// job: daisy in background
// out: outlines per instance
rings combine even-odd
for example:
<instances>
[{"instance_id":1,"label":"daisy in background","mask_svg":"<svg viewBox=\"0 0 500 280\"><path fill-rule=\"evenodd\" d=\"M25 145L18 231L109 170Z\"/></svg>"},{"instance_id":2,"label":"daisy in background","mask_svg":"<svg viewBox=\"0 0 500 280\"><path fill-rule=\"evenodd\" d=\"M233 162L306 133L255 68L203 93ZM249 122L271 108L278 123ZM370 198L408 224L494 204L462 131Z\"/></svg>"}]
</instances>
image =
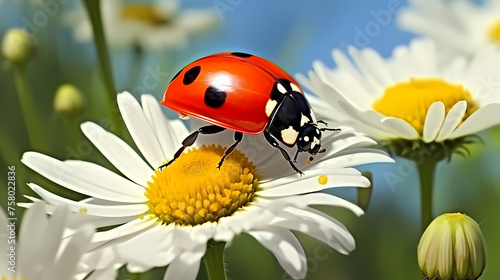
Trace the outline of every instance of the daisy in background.
<instances>
[{"instance_id":1,"label":"daisy in background","mask_svg":"<svg viewBox=\"0 0 500 280\"><path fill-rule=\"evenodd\" d=\"M101 1L101 7L104 32L110 46L119 47L136 47L146 50L180 49L186 45L190 37L214 29L218 22L217 14L212 10L189 9L179 10L180 0L161 0L150 2L137 1L133 3L116 0ZM73 35L79 41L83 42L90 41L93 37L92 28L87 16L81 11L67 14L65 21L73 26Z\"/></svg>"},{"instance_id":2,"label":"daisy in background","mask_svg":"<svg viewBox=\"0 0 500 280\"><path fill-rule=\"evenodd\" d=\"M247 232L273 253L285 271L295 279L304 278L307 270L305 251L291 230L301 231L327 244L343 254L347 254L355 248L354 238L339 221L311 207L311 205L328 205L348 208L358 216L364 212L353 203L320 191L325 189L339 187L369 187L370 182L351 166L376 162L393 162L383 151L362 147L375 142L350 128L342 127L342 132L329 134L321 140L329 149L308 166L305 158L299 158L298 166L306 174L300 178L273 148L264 146L258 148L250 142L243 142L225 161L220 170L215 168L225 148L214 144L193 147L169 166L159 171L158 167L173 155L189 132L179 120L170 121L162 114L158 101L150 95L142 95L142 107L131 94L125 92L118 95L118 103L122 117L135 143L145 160L121 139L89 121L81 125L84 133L97 148L124 176L115 173L94 163L72 160L61 161L39 153L26 152L21 162L61 186L91 197L82 201L74 201L54 194L35 184L28 184L43 200L56 207L66 206L74 211L74 224L89 223L95 227L118 226L95 234L92 250L85 258L88 270L98 270L128 263L127 268L132 272L142 272L154 267L169 266L164 279L195 279L203 256L208 269L215 267L215 272L209 270L210 277L225 277L222 256L225 242L231 242L236 235ZM223 135L205 136L215 143L223 143Z\"/></svg>"},{"instance_id":3,"label":"daisy in background","mask_svg":"<svg viewBox=\"0 0 500 280\"><path fill-rule=\"evenodd\" d=\"M448 62L454 57L458 55L473 57L478 50L484 46L491 45L500 46L500 1L494 0L486 0L480 5L469 0L458 0L452 1L440 0L436 1L422 0L411 0L409 7L404 9L398 14L397 21L398 25L404 29L435 40L439 53L438 60Z\"/></svg>"},{"instance_id":4,"label":"daisy in background","mask_svg":"<svg viewBox=\"0 0 500 280\"><path fill-rule=\"evenodd\" d=\"M471 141L470 136L500 123L500 94L498 65L500 65L500 54L490 47L476 53L470 61L463 58L457 58L443 68L438 67L438 56L433 42L429 40L414 40L407 46L399 46L394 51L392 57L384 59L374 50L349 48L350 58L338 50L333 50L332 56L337 65L337 69L329 69L320 62L315 62L308 78L299 74L298 80L318 96L310 99L312 104L322 116L349 125L377 140L385 147L395 154L413 160L420 170L423 200L430 204L434 166L439 161L450 156L455 151ZM424 229L432 219L430 209L428 213L424 213Z\"/></svg>"},{"instance_id":5,"label":"daisy in background","mask_svg":"<svg viewBox=\"0 0 500 280\"><path fill-rule=\"evenodd\" d=\"M15 232L19 220L8 220L4 211L0 207L0 261L0 279L5 280L25 279L34 280L77 279L82 279L86 276L76 277L77 268L84 253L88 250L95 230L89 226L81 226L75 230L70 238L65 240L62 239L65 227L69 222L68 218L70 213L67 208L62 207L57 209L50 206L46 207L44 202L35 202L24 214L17 239ZM46 210L52 214L49 219L46 214ZM84 279L107 279L90 277Z\"/></svg>"}]
</instances>

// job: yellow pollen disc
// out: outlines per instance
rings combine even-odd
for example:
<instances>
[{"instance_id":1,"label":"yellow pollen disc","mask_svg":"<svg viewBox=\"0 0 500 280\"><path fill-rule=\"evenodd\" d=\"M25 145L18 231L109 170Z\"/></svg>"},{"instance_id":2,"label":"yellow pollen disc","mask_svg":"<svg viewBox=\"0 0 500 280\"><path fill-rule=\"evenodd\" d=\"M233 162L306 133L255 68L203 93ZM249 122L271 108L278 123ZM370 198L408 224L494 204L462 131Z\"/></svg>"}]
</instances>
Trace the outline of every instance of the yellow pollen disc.
<instances>
[{"instance_id":1,"label":"yellow pollen disc","mask_svg":"<svg viewBox=\"0 0 500 280\"><path fill-rule=\"evenodd\" d=\"M322 176L318 177L318 183L322 185L325 185L328 181L328 177L325 175L320 175Z\"/></svg>"},{"instance_id":2,"label":"yellow pollen disc","mask_svg":"<svg viewBox=\"0 0 500 280\"><path fill-rule=\"evenodd\" d=\"M383 97L373 104L375 110L387 116L396 117L403 119L409 123L422 135L425 120L428 109L435 102L440 101L444 102L446 114L458 101L465 100L467 103L467 109L462 122L478 109L478 105L473 99L469 92L460 85L454 85L440 79L429 78L427 79L412 79L408 82L402 82L386 88Z\"/></svg>"},{"instance_id":3,"label":"yellow pollen disc","mask_svg":"<svg viewBox=\"0 0 500 280\"><path fill-rule=\"evenodd\" d=\"M83 214L87 214L88 210L87 208L81 208L80 207L79 212Z\"/></svg>"},{"instance_id":4,"label":"yellow pollen disc","mask_svg":"<svg viewBox=\"0 0 500 280\"><path fill-rule=\"evenodd\" d=\"M167 19L159 14L158 13L153 6L146 4L142 4L136 3L138 4L128 4L124 6L121 12L122 19L133 20L138 21L153 26L159 26L168 23L168 19Z\"/></svg>"},{"instance_id":5,"label":"yellow pollen disc","mask_svg":"<svg viewBox=\"0 0 500 280\"><path fill-rule=\"evenodd\" d=\"M500 18L496 20L494 24L492 24L489 30L489 34L490 40L496 43L500 43Z\"/></svg>"},{"instance_id":6,"label":"yellow pollen disc","mask_svg":"<svg viewBox=\"0 0 500 280\"><path fill-rule=\"evenodd\" d=\"M172 223L184 225L191 225L202 224L206 222L217 221L220 217L228 216L252 200L258 184L255 175L255 165L241 152L235 149L226 159L219 170L217 166L225 150L222 146L211 145L193 149L183 154L170 165L162 170L156 170L146 189L145 195L148 199L147 203L150 213L154 214L167 224Z\"/></svg>"}]
</instances>

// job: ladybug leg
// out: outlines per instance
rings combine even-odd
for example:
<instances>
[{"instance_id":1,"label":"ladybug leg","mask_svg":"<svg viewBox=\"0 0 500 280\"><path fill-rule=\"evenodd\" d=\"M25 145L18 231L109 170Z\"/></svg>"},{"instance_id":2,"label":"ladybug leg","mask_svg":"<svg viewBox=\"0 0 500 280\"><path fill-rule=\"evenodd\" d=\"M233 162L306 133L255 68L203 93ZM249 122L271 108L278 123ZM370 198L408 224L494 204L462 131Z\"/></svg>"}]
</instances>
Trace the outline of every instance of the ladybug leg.
<instances>
[{"instance_id":1,"label":"ladybug leg","mask_svg":"<svg viewBox=\"0 0 500 280\"><path fill-rule=\"evenodd\" d=\"M168 162L169 163L164 164L159 167L160 171L163 168L168 166L176 160L183 153L184 149L194 144L199 134L213 134L221 132L225 130L225 128L219 126L213 125L209 125L211 126L204 126L195 131L185 138L182 142L182 147L177 150L177 151L174 155L173 159Z\"/></svg>"},{"instance_id":2,"label":"ladybug leg","mask_svg":"<svg viewBox=\"0 0 500 280\"><path fill-rule=\"evenodd\" d=\"M243 138L243 133L239 132L235 132L234 137L235 142L225 150L224 154L221 159L217 166L217 167L219 170L221 166L225 159L236 147L242 140Z\"/></svg>"},{"instance_id":3,"label":"ladybug leg","mask_svg":"<svg viewBox=\"0 0 500 280\"><path fill-rule=\"evenodd\" d=\"M297 150L294 157L293 162L296 163L297 163L297 158L300 151L298 148Z\"/></svg>"},{"instance_id":4,"label":"ladybug leg","mask_svg":"<svg viewBox=\"0 0 500 280\"><path fill-rule=\"evenodd\" d=\"M285 150L281 147L279 145L275 138L266 130L265 129L264 134L266 139L272 147L273 147L279 150L284 158L287 160L293 169L295 171L301 175L301 176L305 174L297 168L294 163L291 159L289 155L286 150Z\"/></svg>"}]
</instances>

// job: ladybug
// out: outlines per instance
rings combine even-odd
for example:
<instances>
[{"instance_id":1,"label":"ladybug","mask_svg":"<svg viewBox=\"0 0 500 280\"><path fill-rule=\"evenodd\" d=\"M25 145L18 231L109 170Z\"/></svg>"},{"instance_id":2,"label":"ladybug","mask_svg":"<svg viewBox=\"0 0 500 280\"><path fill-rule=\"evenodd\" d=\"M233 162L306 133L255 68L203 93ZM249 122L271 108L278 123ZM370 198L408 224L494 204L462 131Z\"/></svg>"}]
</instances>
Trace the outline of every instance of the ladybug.
<instances>
[{"instance_id":1,"label":"ladybug","mask_svg":"<svg viewBox=\"0 0 500 280\"><path fill-rule=\"evenodd\" d=\"M160 169L169 165L181 155L185 148L191 146L196 140L199 134L213 134L221 132L227 129L235 131L234 136L234 143L226 149L217 167L220 168L226 156L230 154L243 139L243 134L263 134L271 146L279 150L283 156L297 173L303 174L295 165L299 151L310 153L308 164L319 153L323 153L326 149L321 146L322 130L336 131L339 129L319 128L318 123L327 124L317 120L301 88L290 75L273 63L255 55L238 52L225 52L207 56L193 62L182 69L173 77L165 91L161 104L177 112L182 116L191 116L211 124L200 128L192 133L183 140L182 146L175 154L172 160L160 167ZM281 147L280 142L290 148L298 146L293 161L285 149Z\"/></svg>"}]
</instances>

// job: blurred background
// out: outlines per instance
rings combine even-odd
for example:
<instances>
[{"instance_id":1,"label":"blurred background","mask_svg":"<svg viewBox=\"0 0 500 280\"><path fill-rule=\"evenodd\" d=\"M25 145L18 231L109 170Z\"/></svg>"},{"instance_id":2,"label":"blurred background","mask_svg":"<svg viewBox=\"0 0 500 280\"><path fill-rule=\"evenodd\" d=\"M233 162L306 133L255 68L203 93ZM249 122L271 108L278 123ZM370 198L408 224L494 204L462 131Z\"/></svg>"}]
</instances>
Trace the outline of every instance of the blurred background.
<instances>
[{"instance_id":1,"label":"blurred background","mask_svg":"<svg viewBox=\"0 0 500 280\"><path fill-rule=\"evenodd\" d=\"M137 97L144 93L150 93L160 100L169 81L178 70L193 60L212 53L226 51L249 52L271 60L293 75L309 71L314 60L320 60L332 68L331 52L333 48L345 49L348 45L373 48L387 58L395 46L408 43L414 36L398 29L394 20L399 9L407 5L407 0L333 0L288 1L240 0L215 0L205 1L183 0L176 13L194 9L212 13L216 21L202 32L193 32L183 44L151 50L134 46L109 48L116 88L118 92L127 90ZM103 86L98 73L95 47L91 39L84 41L75 34L76 22L85 15L82 3L76 0L0 0L0 38L9 28L20 27L32 34L36 42L36 52L27 65L27 80L45 141L40 147L31 147L14 82L14 66L0 56L0 162L3 181L0 185L0 206L7 208L7 166L16 166L17 202L27 201L23 194L32 194L25 182L36 182L50 190L74 199L82 198L46 180L20 164L22 153L31 150L36 150L60 159L74 158L87 160L112 168L105 158L86 141L79 130L79 123L89 120L105 126L109 126ZM308 236L297 234L304 246L308 257L308 273L306 279L422 279L416 260L416 249L420 237L419 196L417 173L411 163L398 159L396 164L361 166L361 170L372 171L374 179L372 198L366 214L359 218L346 210L329 207L321 209L343 222L356 238L357 249L348 256L344 256ZM498 214L500 210L500 128L496 127L480 135L485 143L469 146L473 154L467 158L454 155L451 162L442 162L438 168L434 200L434 215L456 211L465 212L480 224L488 249L487 267L481 279L500 279L500 228ZM249 236L241 235L227 249L226 259L229 279L289 279L272 255ZM78 114L68 117L55 112L53 103L56 92L60 85L68 83L77 87L84 97L83 109ZM355 202L355 190L335 191L341 196ZM152 279L162 273L159 269L134 279ZM391 16L382 20L376 15L384 11ZM206 279L204 267L200 268L199 279ZM118 279L128 279L126 273L121 273ZM398 181L386 180L397 175ZM18 208L17 216L21 217L22 209ZM176 117L174 113L165 111L169 116Z\"/></svg>"}]
</instances>

